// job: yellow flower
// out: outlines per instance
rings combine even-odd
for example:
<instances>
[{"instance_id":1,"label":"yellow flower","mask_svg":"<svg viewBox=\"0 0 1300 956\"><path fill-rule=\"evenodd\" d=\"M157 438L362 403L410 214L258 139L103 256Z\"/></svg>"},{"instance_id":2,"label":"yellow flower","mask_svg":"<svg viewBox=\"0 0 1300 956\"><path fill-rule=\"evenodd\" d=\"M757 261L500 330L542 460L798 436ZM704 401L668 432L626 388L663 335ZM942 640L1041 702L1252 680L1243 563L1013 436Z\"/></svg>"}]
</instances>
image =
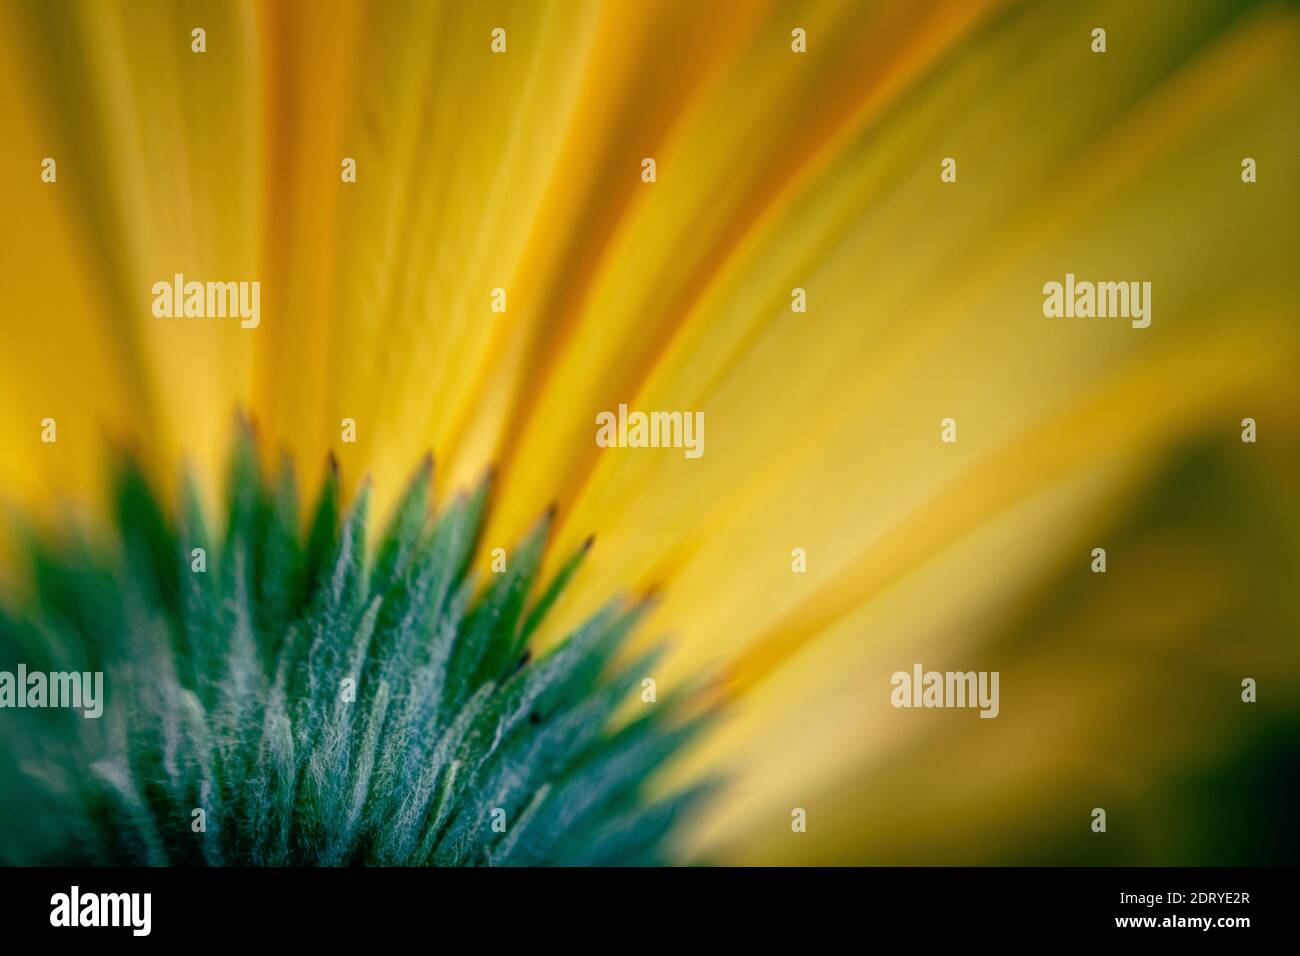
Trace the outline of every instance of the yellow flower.
<instances>
[{"instance_id":1,"label":"yellow flower","mask_svg":"<svg viewBox=\"0 0 1300 956\"><path fill-rule=\"evenodd\" d=\"M1139 687L1195 687L1233 702L1250 667L1271 678L1279 720L1300 698L1293 611L1271 584L1296 555L1297 151L1300 15L1286 3L1090 4L779 2L202 3L0 1L3 349L0 353L0 487L18 515L48 515L60 500L94 515L108 440L130 436L165 481L189 458L214 494L235 408L249 410L268 449L286 447L308 472L332 449L350 482L370 473L381 513L424 450L434 448L444 495L499 465L501 481L485 546L510 547L550 500L560 504L556 557L596 532L596 549L539 640L552 641L615 590L662 587L663 599L643 632L675 642L658 687L704 679L729 706L722 727L672 771L676 780L722 769L734 786L689 835L686 854L738 862L1039 859L1031 833L1061 847L1108 795L1153 815L1157 782L1213 761L1254 732L1235 711L1185 708L1179 720L1203 742L1180 740L1169 722L1183 697L1142 696ZM1190 449L1208 444L1260 508L1293 533L1288 547L1250 536L1266 597L1222 554L1221 501L1189 500L1156 541L1136 532L1161 513L1151 494ZM889 675L918 661L942 670L1000 669L1004 701L998 720L891 709ZM619 406L703 412L706 453L598 448L595 416ZM154 316L152 286L174 277L261 283L261 324ZM1100 281L1150 281L1151 323L1043 316L1043 285L1069 275ZM1251 608L1268 610L1252 633L1221 633L1218 651L1193 636ZM1134 858L1156 858L1180 838L1119 836ZM1106 578L1086 572L1091 548L1110 548ZM1237 440L1245 417L1259 422L1258 444ZM1146 750L1119 728L1150 725ZM791 832L792 808L808 810L807 833ZM57 421L57 443L40 441L44 418ZM1258 182L1241 180L1246 157L1257 161ZM939 440L948 417L959 440Z\"/></svg>"}]
</instances>

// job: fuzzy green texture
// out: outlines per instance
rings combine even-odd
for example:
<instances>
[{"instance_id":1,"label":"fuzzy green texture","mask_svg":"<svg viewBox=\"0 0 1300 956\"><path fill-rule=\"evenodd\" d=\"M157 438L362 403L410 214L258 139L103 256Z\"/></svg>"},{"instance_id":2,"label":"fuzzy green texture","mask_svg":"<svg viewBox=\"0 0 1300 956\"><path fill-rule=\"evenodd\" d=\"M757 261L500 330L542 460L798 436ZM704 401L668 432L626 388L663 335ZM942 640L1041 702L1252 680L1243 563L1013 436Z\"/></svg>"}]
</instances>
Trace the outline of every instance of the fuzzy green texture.
<instances>
[{"instance_id":1,"label":"fuzzy green texture","mask_svg":"<svg viewBox=\"0 0 1300 956\"><path fill-rule=\"evenodd\" d=\"M527 642L585 555L585 546L542 588L535 581L551 522L548 514L509 555L508 570L478 589L468 569L488 502L488 481L435 515L430 511L431 459L421 463L371 557L366 557L367 486L344 511L336 467L330 466L305 537L301 537L296 482L288 461L273 482L263 475L249 430L241 427L233 456L224 535L209 533L192 484L185 484L175 520L128 456L116 477L116 540L108 547L31 538L35 601L0 613L0 671L105 671L104 714L96 720L70 709L0 709L0 862L7 864L318 865L648 864L666 862L666 838L675 821L709 789L703 786L653 803L645 795L647 778L697 729L701 720L680 718L682 698L645 705L645 713L615 728L610 720L654 665L655 652L618 666L616 654L644 611L644 603L615 598L548 655L530 661ZM192 570L194 548L206 549L207 571ZM194 832L195 808L204 809L206 832Z\"/></svg>"}]
</instances>

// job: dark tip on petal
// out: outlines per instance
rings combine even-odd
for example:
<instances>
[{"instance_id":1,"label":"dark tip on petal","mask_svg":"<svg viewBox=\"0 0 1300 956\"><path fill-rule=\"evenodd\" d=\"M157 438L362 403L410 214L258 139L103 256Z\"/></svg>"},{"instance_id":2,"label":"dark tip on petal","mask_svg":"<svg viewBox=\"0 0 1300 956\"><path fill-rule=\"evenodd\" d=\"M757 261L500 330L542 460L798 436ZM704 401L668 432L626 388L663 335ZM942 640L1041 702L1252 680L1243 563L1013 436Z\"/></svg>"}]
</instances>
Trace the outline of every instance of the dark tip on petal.
<instances>
[{"instance_id":1,"label":"dark tip on petal","mask_svg":"<svg viewBox=\"0 0 1300 956\"><path fill-rule=\"evenodd\" d=\"M582 544L582 552L589 552L594 544L595 538L595 534L589 534Z\"/></svg>"},{"instance_id":2,"label":"dark tip on petal","mask_svg":"<svg viewBox=\"0 0 1300 956\"><path fill-rule=\"evenodd\" d=\"M545 514L545 520L549 523L553 521L558 512L558 502L552 501L547 507Z\"/></svg>"},{"instance_id":3,"label":"dark tip on petal","mask_svg":"<svg viewBox=\"0 0 1300 956\"><path fill-rule=\"evenodd\" d=\"M428 450L421 459L416 473L431 473L434 466L434 456L432 450Z\"/></svg>"},{"instance_id":4,"label":"dark tip on petal","mask_svg":"<svg viewBox=\"0 0 1300 956\"><path fill-rule=\"evenodd\" d=\"M656 582L647 589L640 601L640 607L647 608L657 603L662 597L664 586L662 582Z\"/></svg>"},{"instance_id":5,"label":"dark tip on petal","mask_svg":"<svg viewBox=\"0 0 1300 956\"><path fill-rule=\"evenodd\" d=\"M728 680L720 674L702 682L695 692L695 697L702 710L707 714L718 714L726 710L731 701L731 697Z\"/></svg>"},{"instance_id":6,"label":"dark tip on petal","mask_svg":"<svg viewBox=\"0 0 1300 956\"><path fill-rule=\"evenodd\" d=\"M237 432L251 439L257 435L258 425L256 418L245 408L241 407L236 409L235 415Z\"/></svg>"}]
</instances>

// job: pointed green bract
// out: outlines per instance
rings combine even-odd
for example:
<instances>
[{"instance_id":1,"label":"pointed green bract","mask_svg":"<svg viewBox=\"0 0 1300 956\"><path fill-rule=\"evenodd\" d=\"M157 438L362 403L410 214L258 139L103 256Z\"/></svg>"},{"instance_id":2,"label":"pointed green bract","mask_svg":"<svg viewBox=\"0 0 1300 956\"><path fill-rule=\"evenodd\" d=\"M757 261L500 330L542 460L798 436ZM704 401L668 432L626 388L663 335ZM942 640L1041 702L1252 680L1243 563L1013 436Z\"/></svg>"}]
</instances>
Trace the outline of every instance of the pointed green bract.
<instances>
[{"instance_id":1,"label":"pointed green bract","mask_svg":"<svg viewBox=\"0 0 1300 956\"><path fill-rule=\"evenodd\" d=\"M647 778L687 740L698 724L678 718L676 702L660 702L619 729L614 715L658 658L655 651L620 666L620 651L644 607L614 600L548 654L529 661L524 646L581 562L590 541L543 587L536 582L552 521L545 516L509 555L509 569L478 589L468 571L487 509L488 481L431 514L432 459L421 462L373 550L367 544L368 484L345 509L333 460L302 535L296 479L288 460L269 478L258 462L252 430L241 422L234 445L222 535L213 536L191 481L183 481L174 519L129 457L118 472L114 537L104 546L30 538L34 596L29 606L0 609L0 670L103 670L106 701L99 720L70 709L6 710L0 717L0 818L24 824L0 828L0 861L7 864L444 865L664 862L669 830L706 790L700 788L653 803L645 798Z\"/></svg>"}]
</instances>

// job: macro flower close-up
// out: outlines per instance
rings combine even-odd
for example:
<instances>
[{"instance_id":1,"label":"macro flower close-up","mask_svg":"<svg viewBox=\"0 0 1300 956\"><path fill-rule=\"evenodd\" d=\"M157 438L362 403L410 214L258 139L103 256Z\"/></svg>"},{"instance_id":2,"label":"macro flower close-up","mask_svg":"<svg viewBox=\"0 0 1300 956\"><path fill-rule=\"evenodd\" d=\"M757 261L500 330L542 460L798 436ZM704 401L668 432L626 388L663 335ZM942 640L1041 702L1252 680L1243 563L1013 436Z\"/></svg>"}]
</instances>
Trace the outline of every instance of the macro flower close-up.
<instances>
[{"instance_id":1,"label":"macro flower close-up","mask_svg":"<svg viewBox=\"0 0 1300 956\"><path fill-rule=\"evenodd\" d=\"M388 0L0 0L0 673L0 864L1244 865L1295 862L1300 753L1300 215L1300 6L1285 0L922 0Z\"/></svg>"}]
</instances>

